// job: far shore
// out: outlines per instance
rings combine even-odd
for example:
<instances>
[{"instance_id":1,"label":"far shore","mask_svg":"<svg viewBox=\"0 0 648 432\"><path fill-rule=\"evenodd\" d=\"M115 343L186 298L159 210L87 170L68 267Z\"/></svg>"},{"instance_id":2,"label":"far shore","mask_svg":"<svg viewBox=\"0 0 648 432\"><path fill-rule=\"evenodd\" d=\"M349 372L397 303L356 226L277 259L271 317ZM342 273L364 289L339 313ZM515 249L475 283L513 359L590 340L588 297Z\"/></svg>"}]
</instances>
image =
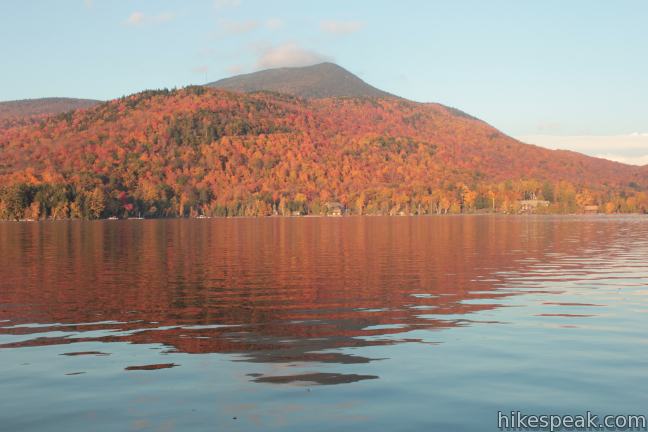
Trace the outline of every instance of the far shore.
<instances>
[{"instance_id":1,"label":"far shore","mask_svg":"<svg viewBox=\"0 0 648 432\"><path fill-rule=\"evenodd\" d=\"M119 218L83 219L78 218L52 219L51 218L35 220L31 219L11 220L0 220L0 222L27 223L73 221L98 222L103 221L103 222L155 220L198 220L221 219L308 219L316 218L337 219L364 218L377 218L381 217L394 218L419 218L433 217L437 218L454 217L528 217L551 218L551 217L578 218L609 218L635 216L648 216L646 213L568 213L564 214L558 213L512 213L482 212L477 213L437 214L413 215L377 215L373 214L359 215L286 215L250 216L214 216L192 217L168 217L146 218L142 217L124 218Z\"/></svg>"}]
</instances>

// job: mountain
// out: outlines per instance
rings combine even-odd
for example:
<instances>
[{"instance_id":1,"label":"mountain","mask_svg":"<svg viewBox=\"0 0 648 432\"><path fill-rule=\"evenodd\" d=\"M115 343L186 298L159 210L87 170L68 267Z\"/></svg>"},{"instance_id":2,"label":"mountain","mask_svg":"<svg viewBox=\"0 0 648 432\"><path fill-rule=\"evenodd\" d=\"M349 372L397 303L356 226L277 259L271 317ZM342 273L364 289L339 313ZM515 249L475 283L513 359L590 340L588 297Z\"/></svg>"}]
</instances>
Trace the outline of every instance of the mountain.
<instances>
[{"instance_id":1,"label":"mountain","mask_svg":"<svg viewBox=\"0 0 648 432\"><path fill-rule=\"evenodd\" d=\"M270 69L228 78L207 84L206 86L238 92L247 93L261 91L268 91L282 93L304 98L355 97L384 98L395 96L371 86L345 69L333 63L322 63L311 66Z\"/></svg>"},{"instance_id":2,"label":"mountain","mask_svg":"<svg viewBox=\"0 0 648 432\"><path fill-rule=\"evenodd\" d=\"M128 216L175 217L203 215L238 216L345 213L356 214L427 214L493 211L511 213L539 204L539 211L567 213L581 211L591 206L606 212L635 212L648 210L648 173L644 167L629 166L568 151L556 151L521 143L480 120L443 105L417 103L398 98L340 97L304 99L275 92L242 93L200 86L174 90L146 91L88 108L42 119L35 123L0 129L0 219Z\"/></svg>"},{"instance_id":3,"label":"mountain","mask_svg":"<svg viewBox=\"0 0 648 432\"><path fill-rule=\"evenodd\" d=\"M97 100L66 98L42 98L38 99L30 99L0 102L0 126L4 123L12 123L20 121L27 121L35 118L39 118L62 113L67 112L72 110L89 108L95 106L101 102Z\"/></svg>"}]
</instances>

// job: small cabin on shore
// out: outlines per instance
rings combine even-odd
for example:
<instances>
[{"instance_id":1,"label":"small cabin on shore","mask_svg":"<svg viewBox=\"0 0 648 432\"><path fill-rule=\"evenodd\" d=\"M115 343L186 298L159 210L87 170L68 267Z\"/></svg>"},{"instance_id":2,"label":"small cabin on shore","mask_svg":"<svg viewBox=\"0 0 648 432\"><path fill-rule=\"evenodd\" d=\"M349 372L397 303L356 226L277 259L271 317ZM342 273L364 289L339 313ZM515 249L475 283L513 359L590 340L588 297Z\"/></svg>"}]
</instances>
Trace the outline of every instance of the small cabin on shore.
<instances>
[{"instance_id":1,"label":"small cabin on shore","mask_svg":"<svg viewBox=\"0 0 648 432\"><path fill-rule=\"evenodd\" d=\"M344 207L341 203L337 202L328 202L327 201L326 206L327 215L332 216L342 216L344 212Z\"/></svg>"},{"instance_id":2,"label":"small cabin on shore","mask_svg":"<svg viewBox=\"0 0 648 432\"><path fill-rule=\"evenodd\" d=\"M583 209L585 213L591 214L598 213L599 209L600 208L596 205L585 205Z\"/></svg>"},{"instance_id":3,"label":"small cabin on shore","mask_svg":"<svg viewBox=\"0 0 648 432\"><path fill-rule=\"evenodd\" d=\"M551 202L544 200L531 199L525 200L518 201L519 213L532 213L536 212L540 208L545 208L549 206Z\"/></svg>"}]
</instances>

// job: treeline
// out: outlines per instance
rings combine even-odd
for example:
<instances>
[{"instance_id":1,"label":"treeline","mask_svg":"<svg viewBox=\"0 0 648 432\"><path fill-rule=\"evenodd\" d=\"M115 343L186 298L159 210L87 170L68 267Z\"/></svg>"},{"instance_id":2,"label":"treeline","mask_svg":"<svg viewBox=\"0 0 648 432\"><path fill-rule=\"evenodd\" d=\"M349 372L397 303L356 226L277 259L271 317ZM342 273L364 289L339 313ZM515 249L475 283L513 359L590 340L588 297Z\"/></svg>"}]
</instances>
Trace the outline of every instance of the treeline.
<instances>
[{"instance_id":1,"label":"treeline","mask_svg":"<svg viewBox=\"0 0 648 432\"><path fill-rule=\"evenodd\" d=\"M471 188L464 184L447 185L446 189L423 189L414 191L396 190L369 190L349 195L341 201L326 201L303 194L257 193L220 202L209 189L188 188L178 196L172 186L160 185L156 199L147 198L144 190L125 191L99 186L86 190L63 184L50 184L32 185L23 183L0 187L0 220L86 219L144 217L149 218L209 216L213 217L291 215L320 215L335 214L358 215L422 215L490 212L505 213L577 213L587 211L610 213L646 213L648 209L648 195L644 192L637 192L629 196L616 196L577 188L566 182L555 183L530 181L507 181L493 185L475 185ZM529 208L529 202L537 207Z\"/></svg>"}]
</instances>

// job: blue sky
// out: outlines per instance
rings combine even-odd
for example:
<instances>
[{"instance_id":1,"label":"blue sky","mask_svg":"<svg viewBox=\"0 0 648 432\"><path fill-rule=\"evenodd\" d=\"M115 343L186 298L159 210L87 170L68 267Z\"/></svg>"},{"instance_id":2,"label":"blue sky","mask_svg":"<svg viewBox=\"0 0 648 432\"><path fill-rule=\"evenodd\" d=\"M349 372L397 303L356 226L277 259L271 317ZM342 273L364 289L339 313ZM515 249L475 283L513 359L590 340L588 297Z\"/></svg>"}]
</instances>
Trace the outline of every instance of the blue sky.
<instances>
[{"instance_id":1,"label":"blue sky","mask_svg":"<svg viewBox=\"0 0 648 432\"><path fill-rule=\"evenodd\" d=\"M432 101L454 106L483 119L511 135L552 147L553 142L539 142L548 137L639 137L623 155L613 141L599 142L594 150L586 143L573 148L593 154L643 157L648 154L648 109L648 2L641 0L568 0L382 1L140 0L3 0L0 5L0 48L3 59L0 84L0 100L60 96L108 99L149 88L178 87L274 66L307 64L323 60L335 61L377 87L417 101ZM562 148L578 145L563 141Z\"/></svg>"}]
</instances>

